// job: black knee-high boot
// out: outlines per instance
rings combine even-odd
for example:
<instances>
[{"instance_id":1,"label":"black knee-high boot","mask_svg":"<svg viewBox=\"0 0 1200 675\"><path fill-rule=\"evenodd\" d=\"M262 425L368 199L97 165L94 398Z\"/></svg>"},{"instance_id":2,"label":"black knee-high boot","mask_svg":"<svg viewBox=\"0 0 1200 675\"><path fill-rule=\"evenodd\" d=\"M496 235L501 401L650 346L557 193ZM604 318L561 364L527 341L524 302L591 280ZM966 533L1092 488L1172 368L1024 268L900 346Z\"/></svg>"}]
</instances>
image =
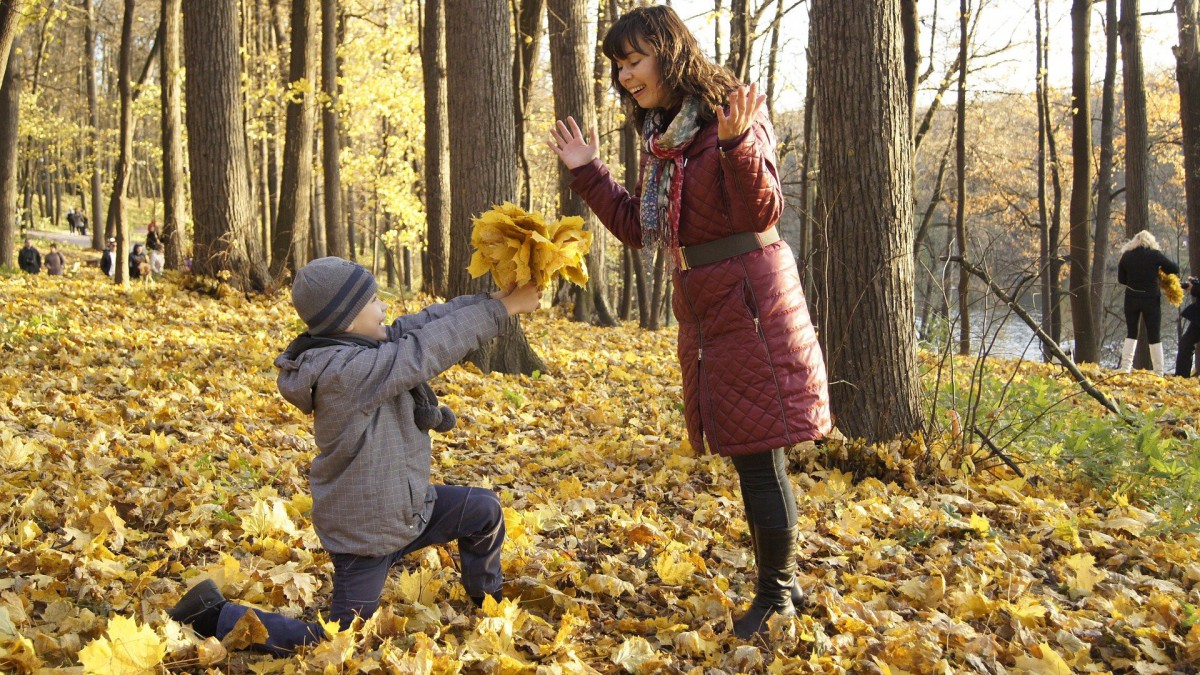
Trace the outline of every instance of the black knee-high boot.
<instances>
[{"instance_id":1,"label":"black knee-high boot","mask_svg":"<svg viewBox=\"0 0 1200 675\"><path fill-rule=\"evenodd\" d=\"M799 610L804 600L804 592L800 585L799 579L793 574L793 582L791 590L791 597L792 603L795 609ZM751 549L757 556L756 549L755 527L753 524L753 517L751 512L747 510L748 529L751 541Z\"/></svg>"},{"instance_id":2,"label":"black knee-high boot","mask_svg":"<svg viewBox=\"0 0 1200 675\"><path fill-rule=\"evenodd\" d=\"M795 584L797 527L783 529L767 529L751 525L753 533L752 539L758 574L756 594L746 614L734 621L734 632L740 639L749 639L766 627L767 620L773 615L794 616L793 593L798 590Z\"/></svg>"}]
</instances>

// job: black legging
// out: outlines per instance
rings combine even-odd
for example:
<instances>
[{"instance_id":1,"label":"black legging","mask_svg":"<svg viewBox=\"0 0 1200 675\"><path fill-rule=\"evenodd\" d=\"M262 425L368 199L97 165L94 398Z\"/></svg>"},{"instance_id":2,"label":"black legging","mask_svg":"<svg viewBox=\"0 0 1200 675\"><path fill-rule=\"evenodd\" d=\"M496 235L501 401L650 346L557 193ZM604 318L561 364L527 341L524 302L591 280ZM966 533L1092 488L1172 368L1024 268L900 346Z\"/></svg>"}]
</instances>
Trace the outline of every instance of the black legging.
<instances>
[{"instance_id":1,"label":"black legging","mask_svg":"<svg viewBox=\"0 0 1200 675\"><path fill-rule=\"evenodd\" d=\"M1192 372L1195 352L1197 343L1200 342L1200 320L1190 322L1188 328L1179 338L1175 375L1182 377L1190 377Z\"/></svg>"},{"instance_id":2,"label":"black legging","mask_svg":"<svg viewBox=\"0 0 1200 675\"><path fill-rule=\"evenodd\" d=\"M795 498L786 470L785 451L781 448L772 451L731 457L738 475L748 521L751 525L766 529L786 529L797 525L797 514Z\"/></svg>"},{"instance_id":3,"label":"black legging","mask_svg":"<svg viewBox=\"0 0 1200 675\"><path fill-rule=\"evenodd\" d=\"M1126 337L1130 339L1137 339L1139 318L1144 318L1147 331L1147 344L1155 344L1161 342L1160 326L1161 322L1161 303L1160 296L1134 296L1127 292L1124 301L1124 310L1127 330Z\"/></svg>"}]
</instances>

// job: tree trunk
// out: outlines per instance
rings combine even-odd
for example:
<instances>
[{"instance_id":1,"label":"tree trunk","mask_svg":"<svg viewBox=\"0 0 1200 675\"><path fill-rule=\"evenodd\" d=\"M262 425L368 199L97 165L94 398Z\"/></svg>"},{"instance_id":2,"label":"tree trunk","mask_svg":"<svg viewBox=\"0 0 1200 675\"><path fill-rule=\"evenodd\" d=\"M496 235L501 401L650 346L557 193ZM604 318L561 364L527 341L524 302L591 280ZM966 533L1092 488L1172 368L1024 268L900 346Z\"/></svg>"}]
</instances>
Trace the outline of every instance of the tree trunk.
<instances>
[{"instance_id":1,"label":"tree trunk","mask_svg":"<svg viewBox=\"0 0 1200 675\"><path fill-rule=\"evenodd\" d=\"M424 87L425 153L424 181L426 214L426 253L424 257L422 278L425 292L435 296L446 296L448 287L449 233L451 218L451 196L447 107L446 54L446 22L444 0L426 0L421 51Z\"/></svg>"},{"instance_id":2,"label":"tree trunk","mask_svg":"<svg viewBox=\"0 0 1200 675\"><path fill-rule=\"evenodd\" d=\"M117 242L116 255L117 261L127 261L130 248L129 230L125 215L125 204L132 163L134 122L132 106L132 38L136 0L124 0L124 8L118 66L118 83L120 95L120 146L110 202L110 210L113 214L113 228L116 233ZM128 265L118 264L115 273L115 281L122 284L128 280Z\"/></svg>"},{"instance_id":3,"label":"tree trunk","mask_svg":"<svg viewBox=\"0 0 1200 675\"><path fill-rule=\"evenodd\" d=\"M5 69L0 88L0 264L10 268L15 267L14 242L17 238L17 210L18 192L17 187L20 98L21 81L19 77L20 49L10 49L5 62Z\"/></svg>"},{"instance_id":4,"label":"tree trunk","mask_svg":"<svg viewBox=\"0 0 1200 675\"><path fill-rule=\"evenodd\" d=\"M565 119L572 115L584 130L596 128L597 120L592 84L591 37L588 30L587 0L549 0L547 7L549 40L555 119ZM597 306L604 307L604 247L594 243L586 258L586 263L591 275L588 287L574 290L575 302L574 317L575 321L594 321L597 314ZM559 216L581 216L584 220L584 228L595 233L599 230L595 216L582 199L569 188L572 173L560 163L557 168L559 179ZM599 323L611 325L611 321Z\"/></svg>"},{"instance_id":5,"label":"tree trunk","mask_svg":"<svg viewBox=\"0 0 1200 675\"><path fill-rule=\"evenodd\" d=\"M239 38L237 8L233 0L187 0L184 9L187 126L195 235L193 271L202 276L222 279L242 291L259 292L269 289L271 282L256 231L247 155L240 76Z\"/></svg>"},{"instance_id":6,"label":"tree trunk","mask_svg":"<svg viewBox=\"0 0 1200 675\"><path fill-rule=\"evenodd\" d=\"M1117 0L1106 0L1106 61L1102 93L1099 158L1097 172L1096 224L1095 228L1091 286L1092 292L1092 322L1098 345L1102 343L1104 336L1105 281L1109 248L1112 192L1112 176L1114 160L1115 94L1115 82L1118 49Z\"/></svg>"},{"instance_id":7,"label":"tree trunk","mask_svg":"<svg viewBox=\"0 0 1200 675\"><path fill-rule=\"evenodd\" d=\"M340 139L338 101L339 97L337 79L340 69L337 54L340 29L340 2L336 0L322 0L322 89L327 100L323 106L322 122L324 205L327 255L348 258L347 238L342 206L340 174Z\"/></svg>"},{"instance_id":8,"label":"tree trunk","mask_svg":"<svg viewBox=\"0 0 1200 675\"><path fill-rule=\"evenodd\" d=\"M822 146L836 150L822 153L823 167L818 180L829 223L829 290L840 297L829 303L821 338L829 366L831 403L838 416L838 426L846 435L877 441L916 434L922 429L914 326L912 238L912 139L904 68L900 0L850 3L845 0L817 0L813 6L813 29L815 33L816 109Z\"/></svg>"},{"instance_id":9,"label":"tree trunk","mask_svg":"<svg viewBox=\"0 0 1200 675\"><path fill-rule=\"evenodd\" d=\"M1148 118L1140 37L1140 0L1121 0L1121 16L1118 24L1122 49L1123 90L1125 110L1125 129L1126 239L1140 231L1150 229L1149 199L1149 160ZM1144 327L1139 330L1138 344L1133 364L1134 368L1146 368L1150 362Z\"/></svg>"},{"instance_id":10,"label":"tree trunk","mask_svg":"<svg viewBox=\"0 0 1200 675\"><path fill-rule=\"evenodd\" d=\"M962 260L967 260L967 243L965 216L966 190L966 92L968 32L968 17L967 0L960 0L960 39L957 100L956 158L957 180L956 211L955 226L957 254ZM970 275L960 264L957 291L960 329L958 353L966 356L971 351L970 332L969 287Z\"/></svg>"},{"instance_id":11,"label":"tree trunk","mask_svg":"<svg viewBox=\"0 0 1200 675\"><path fill-rule=\"evenodd\" d=\"M0 2L0 81L4 78L12 47L19 31L19 20L26 9L25 5L28 0L6 0Z\"/></svg>"},{"instance_id":12,"label":"tree trunk","mask_svg":"<svg viewBox=\"0 0 1200 675\"><path fill-rule=\"evenodd\" d=\"M1090 210L1092 145L1090 95L1090 24L1091 0L1074 0L1071 12L1073 45L1072 92L1072 151L1073 167L1070 215L1069 279L1073 329L1075 338L1074 359L1082 363L1098 363L1097 337L1092 321L1092 295L1089 289L1091 252L1090 227Z\"/></svg>"},{"instance_id":13,"label":"tree trunk","mask_svg":"<svg viewBox=\"0 0 1200 675\"><path fill-rule=\"evenodd\" d=\"M752 18L748 0L731 0L730 11L730 49L726 65L734 74L740 82L747 82L749 78L749 70L753 45L753 31Z\"/></svg>"},{"instance_id":14,"label":"tree trunk","mask_svg":"<svg viewBox=\"0 0 1200 675\"><path fill-rule=\"evenodd\" d=\"M184 184L185 177L184 170L180 80L181 22L181 0L163 0L161 22L163 36L161 74L161 122L163 165L162 189L164 209L162 235L164 243L164 265L170 269L179 269L183 267L185 246L184 226L186 211Z\"/></svg>"},{"instance_id":15,"label":"tree trunk","mask_svg":"<svg viewBox=\"0 0 1200 675\"><path fill-rule=\"evenodd\" d=\"M1200 275L1200 0L1175 0L1179 34L1179 46L1176 52L1177 62L1177 76L1180 93L1180 117L1181 121L1187 216L1188 250L1189 269L1193 275Z\"/></svg>"},{"instance_id":16,"label":"tree trunk","mask_svg":"<svg viewBox=\"0 0 1200 675\"><path fill-rule=\"evenodd\" d=\"M96 24L94 0L85 0L86 21L84 33L86 56L86 76L90 127L90 146L86 160L91 167L90 186L91 193L90 220L92 232L92 247L97 250L104 249L105 228L100 216L105 212L102 208L102 168L100 160L101 134L98 95L96 52Z\"/></svg>"},{"instance_id":17,"label":"tree trunk","mask_svg":"<svg viewBox=\"0 0 1200 675\"><path fill-rule=\"evenodd\" d=\"M520 168L518 179L519 205L526 210L532 209L531 170L527 154L526 134L530 101L533 85L533 76L541 41L542 23L541 19L547 0L511 0L517 11L517 33L515 37L515 57L513 61L513 81L516 87L513 100L513 107L515 122L515 145Z\"/></svg>"},{"instance_id":18,"label":"tree trunk","mask_svg":"<svg viewBox=\"0 0 1200 675\"><path fill-rule=\"evenodd\" d=\"M290 19L291 30L288 78L292 91L286 110L286 124L279 204L276 223L272 229L272 277L279 277L290 263L293 270L298 270L307 259L307 242L310 225L313 145L312 138L315 121L315 96L310 87L298 86L301 81L312 82L315 74L314 41L314 0L292 0Z\"/></svg>"},{"instance_id":19,"label":"tree trunk","mask_svg":"<svg viewBox=\"0 0 1200 675\"><path fill-rule=\"evenodd\" d=\"M492 285L486 276L473 281L466 272L471 254L471 219L501 200L512 199L516 190L515 155L515 122L512 103L513 98L511 17L507 0L446 0L448 87L451 181L453 185L449 288L451 296L484 291ZM470 356L469 360L485 372L526 373L545 370L545 365L529 346L519 322L515 317L510 331Z\"/></svg>"},{"instance_id":20,"label":"tree trunk","mask_svg":"<svg viewBox=\"0 0 1200 675\"><path fill-rule=\"evenodd\" d=\"M1040 281L1041 317L1041 328L1046 335L1053 335L1052 325L1055 280L1051 261L1057 244L1051 239L1046 196L1047 146L1046 79L1045 51L1043 47L1043 26L1042 3L1038 0L1034 0L1036 53L1035 60L1035 88L1037 120L1037 184L1036 188L1039 219L1039 244L1038 273ZM1044 359L1049 362L1051 355L1043 348Z\"/></svg>"}]
</instances>

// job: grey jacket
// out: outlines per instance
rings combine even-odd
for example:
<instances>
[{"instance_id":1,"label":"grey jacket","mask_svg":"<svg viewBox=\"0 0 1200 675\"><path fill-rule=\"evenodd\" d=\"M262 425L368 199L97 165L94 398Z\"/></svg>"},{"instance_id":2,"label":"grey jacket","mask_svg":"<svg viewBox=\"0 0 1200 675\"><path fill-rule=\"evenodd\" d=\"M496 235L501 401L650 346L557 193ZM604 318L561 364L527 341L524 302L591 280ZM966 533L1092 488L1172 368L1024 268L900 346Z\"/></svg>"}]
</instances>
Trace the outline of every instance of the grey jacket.
<instances>
[{"instance_id":1,"label":"grey jacket","mask_svg":"<svg viewBox=\"0 0 1200 675\"><path fill-rule=\"evenodd\" d=\"M277 385L282 395L302 411L314 413L314 434L319 453L308 472L313 499L312 521L326 551L376 557L399 551L417 537L427 525L436 495L430 484L431 464L431 438L413 423L414 400L409 390L437 376L510 326L504 305L485 294L458 298L397 319L387 328L387 339L375 348L345 345L309 349L293 359L287 352L276 359Z\"/></svg>"}]
</instances>

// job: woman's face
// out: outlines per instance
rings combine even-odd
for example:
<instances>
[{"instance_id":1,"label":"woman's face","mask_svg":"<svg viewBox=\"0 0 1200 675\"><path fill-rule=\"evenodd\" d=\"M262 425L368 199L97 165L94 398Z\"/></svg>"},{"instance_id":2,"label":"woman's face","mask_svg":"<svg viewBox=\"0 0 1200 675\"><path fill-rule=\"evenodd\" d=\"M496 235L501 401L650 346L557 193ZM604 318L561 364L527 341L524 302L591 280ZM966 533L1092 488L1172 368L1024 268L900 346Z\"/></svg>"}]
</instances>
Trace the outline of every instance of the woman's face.
<instances>
[{"instance_id":1,"label":"woman's face","mask_svg":"<svg viewBox=\"0 0 1200 675\"><path fill-rule=\"evenodd\" d=\"M657 55L644 53L638 49L650 49L646 47L639 47L631 45L623 57L618 58L615 62L618 68L618 80L623 88L627 90L641 108L668 108L676 102L675 93L663 82L662 72Z\"/></svg>"}]
</instances>

